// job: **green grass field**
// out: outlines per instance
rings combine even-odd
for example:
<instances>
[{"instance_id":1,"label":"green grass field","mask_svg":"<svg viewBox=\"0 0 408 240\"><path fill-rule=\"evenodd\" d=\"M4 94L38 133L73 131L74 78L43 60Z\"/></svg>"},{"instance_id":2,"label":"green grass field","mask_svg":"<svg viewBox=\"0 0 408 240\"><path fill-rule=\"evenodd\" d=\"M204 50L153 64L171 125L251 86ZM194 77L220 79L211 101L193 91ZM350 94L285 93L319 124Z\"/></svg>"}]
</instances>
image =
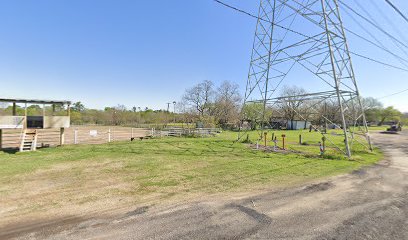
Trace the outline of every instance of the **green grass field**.
<instances>
[{"instance_id":1,"label":"green grass field","mask_svg":"<svg viewBox=\"0 0 408 240\"><path fill-rule=\"evenodd\" d=\"M59 176L68 179L75 178L82 183L90 180L89 169L93 177L102 179L114 177L118 181L127 182L128 188L122 194L140 195L154 193L165 196L174 195L190 192L211 193L223 191L237 191L268 186L288 185L337 174L345 173L376 162L383 156L376 150L373 154L358 147L352 160L343 157L342 154L329 147L328 153L334 160L323 158L318 158L319 150L318 143L321 138L321 134L303 132L303 137L307 145L298 145L299 131L287 131L288 148L307 153L307 155L268 153L250 148L248 144L238 143L232 144L237 137L237 132L225 132L216 137L206 138L168 138L131 142L124 142L100 145L83 145L44 149L35 152L11 154L0 152L0 186L11 186L15 182L39 171L43 171L45 175L50 174L50 180L58 180ZM257 132L251 132L250 137L254 142L257 138ZM279 137L283 132L278 132L274 132ZM339 136L336 143L342 143ZM54 170L59 173L53 175ZM67 188L74 187L67 184Z\"/></svg>"},{"instance_id":2,"label":"green grass field","mask_svg":"<svg viewBox=\"0 0 408 240\"><path fill-rule=\"evenodd\" d=\"M369 129L371 131L386 131L389 127L390 129L390 126L384 125L382 126L370 126Z\"/></svg>"},{"instance_id":3,"label":"green grass field","mask_svg":"<svg viewBox=\"0 0 408 240\"><path fill-rule=\"evenodd\" d=\"M0 205L7 206L11 209L6 215L14 216L48 210L64 206L73 211L71 207L86 204L96 205L95 202L113 198L123 198L132 203L141 204L156 201L203 196L210 194L224 194L282 187L298 184L325 177L349 172L377 162L382 156L377 150L372 153L358 148L353 160L346 159L340 153L330 150L333 159L318 158L319 148L312 144L317 144L321 137L318 133L304 133L304 139L309 145L297 145L299 131L285 132L288 137L289 147L310 154L308 155L269 153L254 149L247 144L232 142L238 138L236 132L225 132L216 137L204 138L167 138L130 142L119 142L101 145L81 145L44 149L34 152L12 154L0 152ZM251 132L249 137L256 141L257 132ZM283 132L274 132L280 136Z\"/></svg>"}]
</instances>

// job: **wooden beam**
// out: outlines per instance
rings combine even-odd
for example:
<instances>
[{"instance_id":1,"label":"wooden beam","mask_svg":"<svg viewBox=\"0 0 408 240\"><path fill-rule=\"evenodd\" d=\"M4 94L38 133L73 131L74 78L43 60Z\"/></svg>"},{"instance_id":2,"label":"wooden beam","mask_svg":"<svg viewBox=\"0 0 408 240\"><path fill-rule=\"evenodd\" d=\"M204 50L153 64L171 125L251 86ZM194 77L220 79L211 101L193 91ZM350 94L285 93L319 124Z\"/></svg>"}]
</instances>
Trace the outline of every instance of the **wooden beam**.
<instances>
[{"instance_id":1,"label":"wooden beam","mask_svg":"<svg viewBox=\"0 0 408 240\"><path fill-rule=\"evenodd\" d=\"M2 141L3 135L3 131L4 130L0 129L0 151L2 148Z\"/></svg>"},{"instance_id":2,"label":"wooden beam","mask_svg":"<svg viewBox=\"0 0 408 240\"><path fill-rule=\"evenodd\" d=\"M70 104L68 104L67 109L67 115L70 116Z\"/></svg>"},{"instance_id":3,"label":"wooden beam","mask_svg":"<svg viewBox=\"0 0 408 240\"><path fill-rule=\"evenodd\" d=\"M13 104L12 115L15 116L17 115L16 106L16 102L13 102Z\"/></svg>"},{"instance_id":4,"label":"wooden beam","mask_svg":"<svg viewBox=\"0 0 408 240\"><path fill-rule=\"evenodd\" d=\"M60 128L60 146L63 146L65 143L65 128Z\"/></svg>"},{"instance_id":5,"label":"wooden beam","mask_svg":"<svg viewBox=\"0 0 408 240\"><path fill-rule=\"evenodd\" d=\"M24 117L25 115L24 125L24 129L27 129L27 114L28 116L27 111L27 103L25 103L25 108L24 112L25 110Z\"/></svg>"}]
</instances>

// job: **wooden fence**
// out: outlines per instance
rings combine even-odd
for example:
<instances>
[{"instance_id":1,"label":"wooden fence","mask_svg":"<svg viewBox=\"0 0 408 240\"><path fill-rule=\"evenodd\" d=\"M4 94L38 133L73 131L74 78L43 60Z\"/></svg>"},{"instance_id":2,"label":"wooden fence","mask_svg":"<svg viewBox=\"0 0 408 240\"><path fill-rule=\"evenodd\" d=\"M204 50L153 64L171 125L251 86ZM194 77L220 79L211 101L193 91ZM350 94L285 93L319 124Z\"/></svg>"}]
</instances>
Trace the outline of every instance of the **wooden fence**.
<instances>
[{"instance_id":1,"label":"wooden fence","mask_svg":"<svg viewBox=\"0 0 408 240\"><path fill-rule=\"evenodd\" d=\"M64 140L64 144L100 144L117 141L129 141L133 138L140 138L152 135L152 131L147 129L124 127L94 126L74 126L65 129ZM39 129L38 134L37 147L51 147L60 145L60 129ZM21 142L21 136L22 130L10 130L2 129L2 145L0 148L7 149L14 148L18 148Z\"/></svg>"}]
</instances>

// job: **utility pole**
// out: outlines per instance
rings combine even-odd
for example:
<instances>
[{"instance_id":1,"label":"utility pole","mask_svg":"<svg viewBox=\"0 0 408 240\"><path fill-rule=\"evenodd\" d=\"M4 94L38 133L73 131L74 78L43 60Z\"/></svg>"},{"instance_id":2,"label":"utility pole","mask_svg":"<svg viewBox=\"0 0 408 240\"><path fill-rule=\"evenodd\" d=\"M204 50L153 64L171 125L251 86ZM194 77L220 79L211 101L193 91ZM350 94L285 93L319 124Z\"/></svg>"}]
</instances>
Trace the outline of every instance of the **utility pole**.
<instances>
[{"instance_id":1,"label":"utility pole","mask_svg":"<svg viewBox=\"0 0 408 240\"><path fill-rule=\"evenodd\" d=\"M168 116L170 113L170 106L171 102L168 102L167 105L167 111L165 115L166 117L166 125L169 124L170 120L169 122L169 116Z\"/></svg>"},{"instance_id":2,"label":"utility pole","mask_svg":"<svg viewBox=\"0 0 408 240\"><path fill-rule=\"evenodd\" d=\"M328 142L349 157L351 157L352 144L359 143L371 150L371 144L367 124L349 49L337 0L304 1L294 0L260 0L260 5L251 58L246 89L244 106L248 104L262 104L263 107L258 114L262 119L262 124L266 124L265 119L267 108L293 101L305 103L311 102L306 114L322 114L318 107L330 99L338 105L341 122L331 116L322 116L325 120L325 126L328 123L343 128L344 145L337 144L326 136ZM297 74L301 74L303 80L295 82L298 87L306 88L312 92L294 96L279 96L281 88L290 77L289 73L296 70ZM364 128L357 130L351 124L363 121ZM306 121L308 118L294 109L299 119ZM352 138L357 135L366 137L362 139ZM259 132L261 138L264 132ZM359 134L353 134L359 130ZM279 109L274 112L279 113Z\"/></svg>"},{"instance_id":3,"label":"utility pole","mask_svg":"<svg viewBox=\"0 0 408 240\"><path fill-rule=\"evenodd\" d=\"M174 119L174 123L176 123L176 101L173 101L173 111Z\"/></svg>"}]
</instances>

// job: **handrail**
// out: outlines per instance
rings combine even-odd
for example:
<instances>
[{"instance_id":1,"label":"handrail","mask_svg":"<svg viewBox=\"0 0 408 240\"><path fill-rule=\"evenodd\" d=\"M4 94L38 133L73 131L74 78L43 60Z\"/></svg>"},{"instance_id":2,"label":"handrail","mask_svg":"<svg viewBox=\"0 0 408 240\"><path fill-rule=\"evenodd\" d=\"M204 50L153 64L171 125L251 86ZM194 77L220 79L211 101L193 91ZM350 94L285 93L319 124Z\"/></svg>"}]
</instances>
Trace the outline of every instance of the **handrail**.
<instances>
[{"instance_id":1,"label":"handrail","mask_svg":"<svg viewBox=\"0 0 408 240\"><path fill-rule=\"evenodd\" d=\"M23 127L21 128L20 135L20 151L22 151L24 143L25 134L25 130L26 124L23 123ZM26 117L27 116L24 116L18 125L20 125L20 123L25 121Z\"/></svg>"},{"instance_id":2,"label":"handrail","mask_svg":"<svg viewBox=\"0 0 408 240\"><path fill-rule=\"evenodd\" d=\"M38 137L37 133L38 135L38 131L36 128L34 138L31 146L31 150L34 151L37 149L37 139Z\"/></svg>"}]
</instances>

